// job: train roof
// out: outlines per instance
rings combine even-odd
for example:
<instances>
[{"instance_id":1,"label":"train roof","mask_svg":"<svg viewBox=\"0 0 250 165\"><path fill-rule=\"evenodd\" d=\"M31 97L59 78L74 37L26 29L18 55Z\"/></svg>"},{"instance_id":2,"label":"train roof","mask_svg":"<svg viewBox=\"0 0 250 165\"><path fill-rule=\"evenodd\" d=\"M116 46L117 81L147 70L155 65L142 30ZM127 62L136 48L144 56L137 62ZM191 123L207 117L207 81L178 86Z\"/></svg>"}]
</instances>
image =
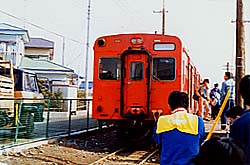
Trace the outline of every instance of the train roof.
<instances>
[{"instance_id":1,"label":"train roof","mask_svg":"<svg viewBox=\"0 0 250 165\"><path fill-rule=\"evenodd\" d=\"M149 36L162 37L176 38L180 40L182 39L176 35L165 35L161 34L145 33L123 33L119 34L114 34L99 36L96 40L96 41L101 38L112 38L122 36L147 36L151 37Z\"/></svg>"}]
</instances>

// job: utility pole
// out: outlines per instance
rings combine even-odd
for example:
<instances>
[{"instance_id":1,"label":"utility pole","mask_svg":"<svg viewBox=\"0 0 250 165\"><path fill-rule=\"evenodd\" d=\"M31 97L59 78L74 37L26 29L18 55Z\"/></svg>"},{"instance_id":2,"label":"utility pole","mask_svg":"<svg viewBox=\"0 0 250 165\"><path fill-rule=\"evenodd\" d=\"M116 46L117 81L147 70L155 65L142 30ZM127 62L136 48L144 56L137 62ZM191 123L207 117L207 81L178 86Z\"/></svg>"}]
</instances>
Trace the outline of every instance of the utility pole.
<instances>
[{"instance_id":1,"label":"utility pole","mask_svg":"<svg viewBox=\"0 0 250 165\"><path fill-rule=\"evenodd\" d=\"M243 101L239 93L239 83L241 79L245 74L245 48L244 37L244 33L243 14L243 0L237 0L237 2L236 7L237 7L236 11L237 15L236 22L236 62L235 60L236 73L235 71L236 76L235 101L236 105L243 105Z\"/></svg>"},{"instance_id":2,"label":"utility pole","mask_svg":"<svg viewBox=\"0 0 250 165\"><path fill-rule=\"evenodd\" d=\"M27 0L24 0L24 12L23 23L23 27L25 30L26 26L26 16L27 4Z\"/></svg>"},{"instance_id":3,"label":"utility pole","mask_svg":"<svg viewBox=\"0 0 250 165\"><path fill-rule=\"evenodd\" d=\"M163 2L162 11L153 11L153 13L161 13L162 15L162 33L164 36L165 32L165 13L169 11L166 11L165 8L165 0L163 0Z\"/></svg>"},{"instance_id":4,"label":"utility pole","mask_svg":"<svg viewBox=\"0 0 250 165\"><path fill-rule=\"evenodd\" d=\"M226 65L221 66L224 68L221 70L225 70L227 72L232 72L233 68L232 64L231 66L229 61L228 63L227 61Z\"/></svg>"},{"instance_id":5,"label":"utility pole","mask_svg":"<svg viewBox=\"0 0 250 165\"><path fill-rule=\"evenodd\" d=\"M226 67L226 71L229 72L230 71L229 66L229 62L227 62Z\"/></svg>"},{"instance_id":6,"label":"utility pole","mask_svg":"<svg viewBox=\"0 0 250 165\"><path fill-rule=\"evenodd\" d=\"M86 98L88 98L88 91L89 93L88 86L88 64L89 48L89 43L90 27L90 13L91 5L90 7L91 0L89 0L88 3L88 9L87 24L87 31L86 46L86 51L85 66L85 90Z\"/></svg>"},{"instance_id":7,"label":"utility pole","mask_svg":"<svg viewBox=\"0 0 250 165\"><path fill-rule=\"evenodd\" d=\"M165 32L165 0L163 0L163 4L162 13L162 33L164 36Z\"/></svg>"},{"instance_id":8,"label":"utility pole","mask_svg":"<svg viewBox=\"0 0 250 165\"><path fill-rule=\"evenodd\" d=\"M65 57L65 38L66 37L62 36L63 41L62 46L62 64L64 67Z\"/></svg>"}]
</instances>

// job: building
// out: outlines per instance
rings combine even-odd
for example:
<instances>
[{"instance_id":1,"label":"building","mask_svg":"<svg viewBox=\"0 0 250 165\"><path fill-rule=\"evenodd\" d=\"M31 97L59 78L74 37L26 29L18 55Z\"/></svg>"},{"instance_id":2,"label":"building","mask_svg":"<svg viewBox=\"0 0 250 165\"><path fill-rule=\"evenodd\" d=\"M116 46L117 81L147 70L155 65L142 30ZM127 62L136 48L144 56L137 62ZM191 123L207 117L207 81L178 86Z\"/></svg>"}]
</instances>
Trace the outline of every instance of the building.
<instances>
[{"instance_id":1,"label":"building","mask_svg":"<svg viewBox=\"0 0 250 165\"><path fill-rule=\"evenodd\" d=\"M63 99L75 99L77 98L77 93L78 87L73 82L73 75L75 74L73 69L69 68L47 60L34 60L30 58L26 57L22 57L21 63L19 67L20 69L32 71L37 75L38 79L44 81L42 82L46 82L46 84L51 92L54 93L58 91L58 90L62 92L62 95ZM76 104L77 104L76 100L73 100L70 105L69 101L65 101L63 104L64 109L63 107L62 111L66 111L69 110L70 106L73 111L76 111Z\"/></svg>"},{"instance_id":2,"label":"building","mask_svg":"<svg viewBox=\"0 0 250 165\"><path fill-rule=\"evenodd\" d=\"M30 42L26 43L25 44L25 56L34 59L36 59L51 60L49 61L53 60L54 52L54 42L41 38L30 38Z\"/></svg>"},{"instance_id":3,"label":"building","mask_svg":"<svg viewBox=\"0 0 250 165\"><path fill-rule=\"evenodd\" d=\"M79 84L79 89L85 89L86 87L85 88L86 84L85 81L81 81L80 86ZM93 81L89 81L88 84L88 89L92 89L93 87Z\"/></svg>"},{"instance_id":4,"label":"building","mask_svg":"<svg viewBox=\"0 0 250 165\"><path fill-rule=\"evenodd\" d=\"M76 99L78 86L74 85L73 76L75 74L73 69L60 65L51 61L54 55L54 42L50 41L40 38L34 38L30 39L29 35L27 30L11 25L4 23L0 23L0 59L8 61L11 60L15 68L17 68L34 72L40 80L45 80L50 88L51 91L54 92L58 90L62 91L63 97L65 99ZM64 107L66 111L69 110L70 103L65 103ZM76 109L76 100L72 102L72 109Z\"/></svg>"},{"instance_id":5,"label":"building","mask_svg":"<svg viewBox=\"0 0 250 165\"><path fill-rule=\"evenodd\" d=\"M11 25L4 23L0 23L0 59L8 61L11 60L14 65L18 67L19 66L21 61L21 57L24 56L24 44L30 41L30 38L27 30Z\"/></svg>"}]
</instances>

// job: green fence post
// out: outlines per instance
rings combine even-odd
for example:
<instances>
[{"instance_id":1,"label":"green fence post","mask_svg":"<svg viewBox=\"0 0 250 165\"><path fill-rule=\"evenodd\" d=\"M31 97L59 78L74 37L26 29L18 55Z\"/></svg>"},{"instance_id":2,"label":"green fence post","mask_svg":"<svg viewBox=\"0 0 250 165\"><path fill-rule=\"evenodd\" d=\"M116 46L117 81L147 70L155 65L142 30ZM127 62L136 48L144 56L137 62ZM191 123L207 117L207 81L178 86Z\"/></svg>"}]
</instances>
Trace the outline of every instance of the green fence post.
<instances>
[{"instance_id":1,"label":"green fence post","mask_svg":"<svg viewBox=\"0 0 250 165\"><path fill-rule=\"evenodd\" d=\"M17 141L19 129L19 126L21 114L22 104L22 100L21 98L20 103L18 107L18 121L17 122L15 135L14 142L15 144Z\"/></svg>"},{"instance_id":2,"label":"green fence post","mask_svg":"<svg viewBox=\"0 0 250 165\"><path fill-rule=\"evenodd\" d=\"M89 130L89 115L90 117L89 110L89 100L88 99L86 100L87 104L86 102L87 114L87 133Z\"/></svg>"},{"instance_id":3,"label":"green fence post","mask_svg":"<svg viewBox=\"0 0 250 165\"><path fill-rule=\"evenodd\" d=\"M72 101L70 98L69 102L70 100L70 104L69 115L69 119L68 132L68 136L70 136L71 130L71 118L72 110L71 112L72 106Z\"/></svg>"},{"instance_id":4,"label":"green fence post","mask_svg":"<svg viewBox=\"0 0 250 165\"><path fill-rule=\"evenodd\" d=\"M49 120L50 106L50 99L48 99L48 108L47 117L46 130L46 138L48 138L49 137L48 132L49 124Z\"/></svg>"}]
</instances>

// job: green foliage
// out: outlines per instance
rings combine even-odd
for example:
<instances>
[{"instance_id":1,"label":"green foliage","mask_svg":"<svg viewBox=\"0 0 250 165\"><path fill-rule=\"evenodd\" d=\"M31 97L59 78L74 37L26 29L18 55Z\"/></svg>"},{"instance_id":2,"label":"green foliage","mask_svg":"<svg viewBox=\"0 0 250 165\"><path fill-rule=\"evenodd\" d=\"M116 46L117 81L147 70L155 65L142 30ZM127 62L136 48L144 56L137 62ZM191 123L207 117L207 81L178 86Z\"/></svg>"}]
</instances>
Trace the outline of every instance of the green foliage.
<instances>
[{"instance_id":1,"label":"green foliage","mask_svg":"<svg viewBox=\"0 0 250 165\"><path fill-rule=\"evenodd\" d=\"M78 90L77 93L77 98L80 99L85 99L86 98L86 94L84 90Z\"/></svg>"},{"instance_id":2,"label":"green foliage","mask_svg":"<svg viewBox=\"0 0 250 165\"><path fill-rule=\"evenodd\" d=\"M78 106L77 110L86 110L86 102L81 100L77 100L77 108ZM78 90L77 93L77 98L80 99L85 99L86 98L86 94L84 90Z\"/></svg>"},{"instance_id":3,"label":"green foliage","mask_svg":"<svg viewBox=\"0 0 250 165\"><path fill-rule=\"evenodd\" d=\"M58 108L62 107L63 102L64 101L60 99L63 99L63 94L61 90L59 88L57 91L53 92L50 91L49 88L48 82L45 80L38 80L38 84L39 88L43 95L45 99L45 108L48 108L49 100L50 98L50 108Z\"/></svg>"},{"instance_id":4,"label":"green foliage","mask_svg":"<svg viewBox=\"0 0 250 165\"><path fill-rule=\"evenodd\" d=\"M59 88L58 90L52 93L52 92L47 93L49 94L50 104L50 108L60 108L62 103L63 103L63 94L61 90Z\"/></svg>"}]
</instances>

